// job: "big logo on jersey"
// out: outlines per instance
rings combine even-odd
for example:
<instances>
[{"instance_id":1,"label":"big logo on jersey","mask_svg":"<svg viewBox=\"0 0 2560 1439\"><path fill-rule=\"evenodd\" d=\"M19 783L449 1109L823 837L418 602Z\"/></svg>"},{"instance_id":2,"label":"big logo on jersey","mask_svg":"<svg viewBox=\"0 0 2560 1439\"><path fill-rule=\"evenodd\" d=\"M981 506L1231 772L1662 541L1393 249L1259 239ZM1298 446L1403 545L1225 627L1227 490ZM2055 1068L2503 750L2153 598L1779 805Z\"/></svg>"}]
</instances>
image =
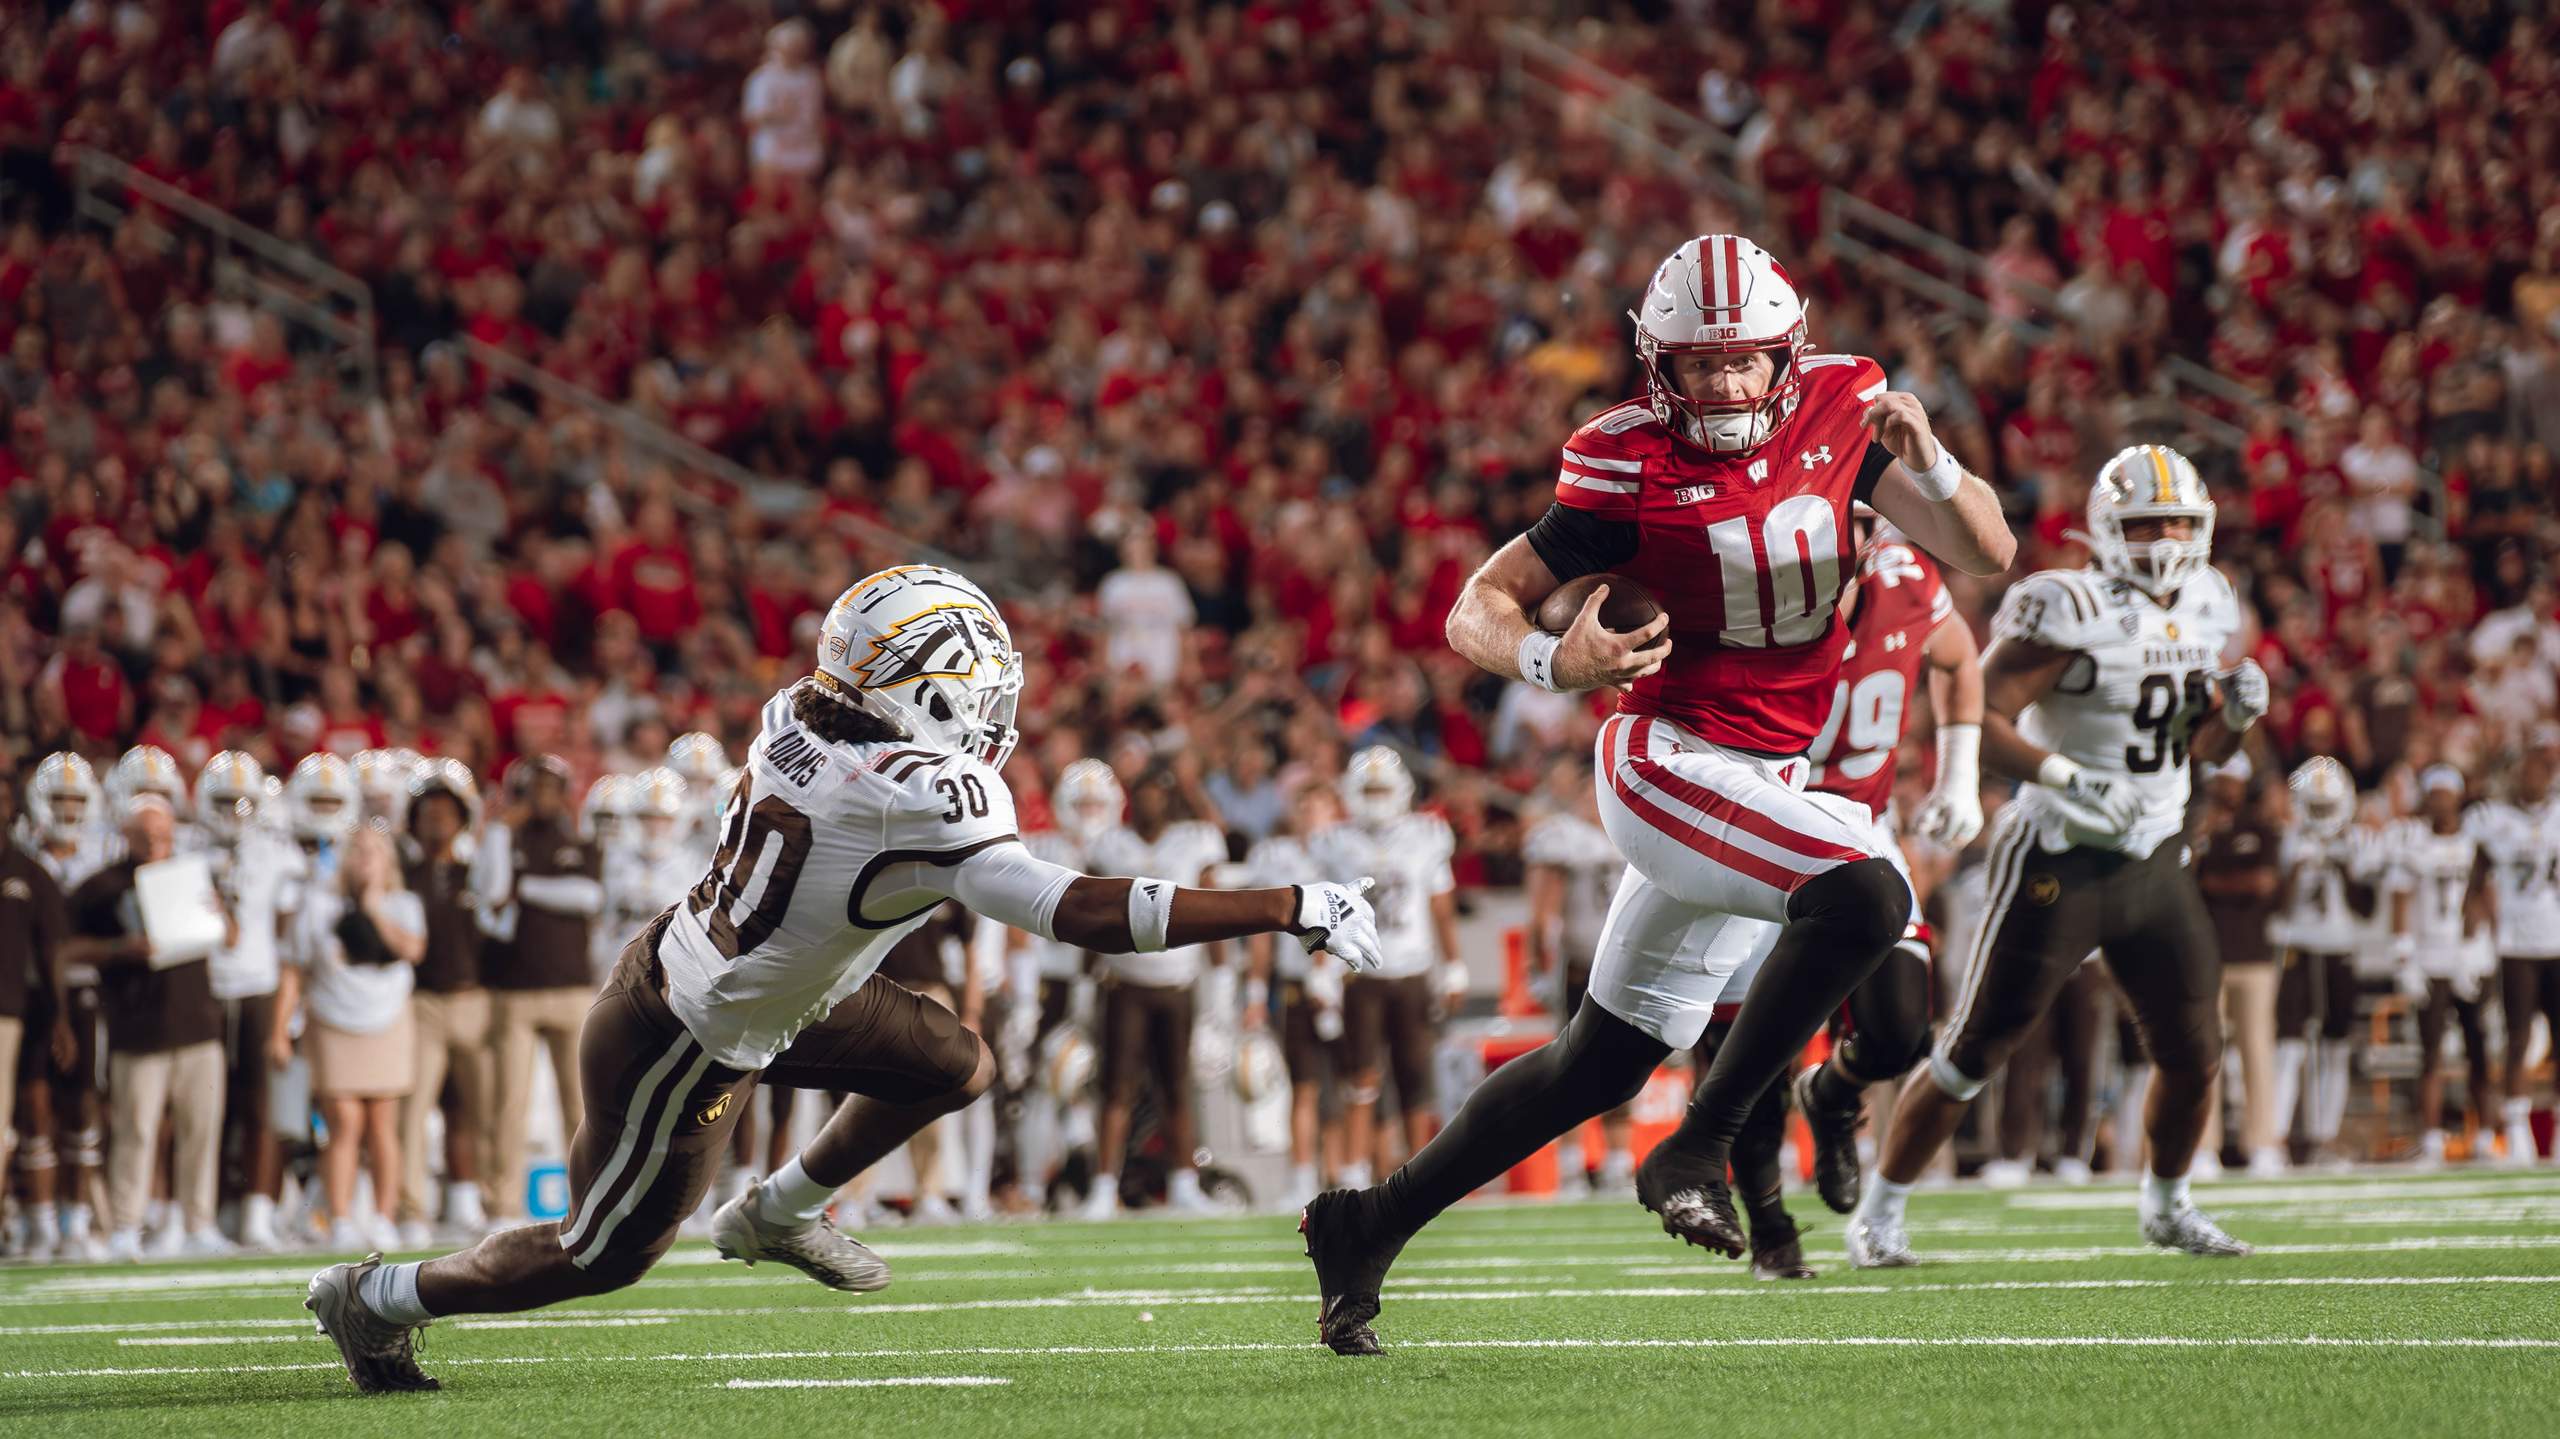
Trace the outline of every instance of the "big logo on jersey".
<instances>
[{"instance_id":1,"label":"big logo on jersey","mask_svg":"<svg viewBox=\"0 0 2560 1439\"><path fill-rule=\"evenodd\" d=\"M992 616L975 604L955 602L930 607L899 621L871 641L871 653L848 664L863 688L888 689L927 678L969 678L990 662L1001 663L1008 647Z\"/></svg>"}]
</instances>

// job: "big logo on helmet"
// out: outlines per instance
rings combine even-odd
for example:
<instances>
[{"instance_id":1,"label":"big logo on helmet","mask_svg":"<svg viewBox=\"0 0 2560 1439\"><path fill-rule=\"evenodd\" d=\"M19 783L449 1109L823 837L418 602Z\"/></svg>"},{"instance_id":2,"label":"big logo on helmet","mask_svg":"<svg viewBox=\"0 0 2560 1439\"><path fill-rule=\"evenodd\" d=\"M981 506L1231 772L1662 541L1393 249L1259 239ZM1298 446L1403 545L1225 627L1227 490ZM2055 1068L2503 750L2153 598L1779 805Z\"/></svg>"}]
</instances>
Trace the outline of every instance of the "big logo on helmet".
<instances>
[{"instance_id":1,"label":"big logo on helmet","mask_svg":"<svg viewBox=\"0 0 2560 1439\"><path fill-rule=\"evenodd\" d=\"M871 640L871 652L850 667L863 688L887 689L928 678L966 678L1007 650L1002 635L984 608L971 604L955 603L930 607L902 619Z\"/></svg>"}]
</instances>

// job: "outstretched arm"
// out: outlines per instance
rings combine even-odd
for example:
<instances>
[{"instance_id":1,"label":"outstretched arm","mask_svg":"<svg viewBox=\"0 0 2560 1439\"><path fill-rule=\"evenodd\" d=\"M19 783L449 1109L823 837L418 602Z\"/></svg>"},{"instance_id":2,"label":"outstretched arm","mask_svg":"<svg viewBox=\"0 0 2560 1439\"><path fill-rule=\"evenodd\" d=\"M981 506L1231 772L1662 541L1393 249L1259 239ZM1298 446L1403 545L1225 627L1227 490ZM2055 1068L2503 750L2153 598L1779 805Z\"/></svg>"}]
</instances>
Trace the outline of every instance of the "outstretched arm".
<instances>
[{"instance_id":1,"label":"outstretched arm","mask_svg":"<svg viewBox=\"0 0 2560 1439\"><path fill-rule=\"evenodd\" d=\"M1932 556L1970 575L1994 575L2005 571L2015 557L2016 541L1987 482L1958 463L1936 440L1919 400L1906 392L1888 391L1871 403L1863 419L1878 442L1893 452L1900 465L1878 479L1869 503Z\"/></svg>"}]
</instances>

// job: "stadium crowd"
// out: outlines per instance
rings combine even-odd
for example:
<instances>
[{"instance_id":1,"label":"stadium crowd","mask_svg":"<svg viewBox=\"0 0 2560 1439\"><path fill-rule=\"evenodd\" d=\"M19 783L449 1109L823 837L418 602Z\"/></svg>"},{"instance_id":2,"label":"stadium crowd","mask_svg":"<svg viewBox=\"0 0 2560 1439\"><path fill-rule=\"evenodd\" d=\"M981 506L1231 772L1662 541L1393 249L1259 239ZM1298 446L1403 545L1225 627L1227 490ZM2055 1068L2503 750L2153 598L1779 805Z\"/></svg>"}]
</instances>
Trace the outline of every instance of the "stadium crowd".
<instances>
[{"instance_id":1,"label":"stadium crowd","mask_svg":"<svg viewBox=\"0 0 2560 1439\"><path fill-rule=\"evenodd\" d=\"M919 550L952 555L1001 595L1029 666L1012 785L1031 828L1069 762L1100 756L1131 786L1154 774L1242 853L1372 743L1399 750L1452 830L1460 893L1521 883L1524 832L1574 787L1549 775L1587 752L1601 709L1477 674L1442 646L1442 622L1464 576L1545 507L1560 438L1638 386L1619 313L1664 252L1738 217L1611 137L1598 91L1551 108L1506 92L1489 6L1430 22L1346 4L993 7L730 3L168 6L83 0L0 19L0 486L0 744L23 797L45 755L86 755L102 781L135 744L173 755L191 824L217 751L284 776L309 755L403 749L456 762L457 828L560 824L593 779L659 767L679 732L705 731L733 763L766 696L802 668L822 610L853 578ZM2418 774L2442 761L2486 797L2560 700L2560 169L2552 28L2483 3L2442 12L2333 4L2240 74L2111 18L2053 6L1948 7L1900 34L1871 4L1672 5L1691 25L1594 20L1558 38L1727 126L1826 348L1878 355L1964 459L1996 480L2027 540L2014 573L2070 562L2089 471L2128 438L2182 438L2159 384L2165 356L2201 357L2257 394L2237 449L2188 445L2223 499L2216 557L2247 602L2276 699L2255 754L2258 789L2314 753L2343 759L2378 817L2416 811ZM381 392L349 386L320 347L220 287L211 246L138 199L111 229L74 216L70 146L98 149L356 275L373 291ZM1994 314L2050 321L2052 336L1948 320L1828 251L1817 197L1833 184L1986 252ZM807 506L784 518L473 362L464 337L510 351L758 472L807 482ZM62 1163L125 1153L116 1224L135 1229L160 1117L105 1063L112 1113L48 1121ZM340 1220L364 1136L416 1174L424 1131L367 1076L323 1101ZM305 1013L361 1035L367 995L321 996L336 919L286 934L315 974ZM403 936L387 894L421 889L365 860L332 892ZM181 1231L205 1228L211 1170L171 1163ZM150 1052L246 1041L197 1015ZM515 1072L560 1021L516 1014ZM521 1180L522 1155L486 1154L493 1193ZM181 1149L209 1132L184 1101L170 1106ZM52 1063L50 1036L27 1032L21 1076ZM1997 589L1956 581L1963 609L1985 617ZM129 825L102 789L89 837ZM548 973L503 981L546 993L585 982Z\"/></svg>"}]
</instances>

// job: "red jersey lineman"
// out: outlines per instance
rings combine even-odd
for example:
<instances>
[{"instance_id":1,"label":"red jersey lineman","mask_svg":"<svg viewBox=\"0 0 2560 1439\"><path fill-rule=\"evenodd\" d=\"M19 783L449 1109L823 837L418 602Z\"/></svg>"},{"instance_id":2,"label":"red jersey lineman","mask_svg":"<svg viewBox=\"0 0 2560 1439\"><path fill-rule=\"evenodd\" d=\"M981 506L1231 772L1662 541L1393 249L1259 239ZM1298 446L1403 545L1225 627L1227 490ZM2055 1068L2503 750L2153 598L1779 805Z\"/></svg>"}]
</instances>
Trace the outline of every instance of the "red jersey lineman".
<instances>
[{"instance_id":1,"label":"red jersey lineman","mask_svg":"<svg viewBox=\"0 0 2560 1439\"><path fill-rule=\"evenodd\" d=\"M1851 504L1865 498L1921 547L1972 573L2003 570L2015 548L1990 490L1940 447L1916 398L1893 391L1873 360L1814 351L1801 298L1777 261L1746 237L1716 234L1687 241L1658 267L1632 320L1647 393L1586 423L1562 446L1555 505L1472 577L1448 623L1452 647L1482 668L1557 691L1627 685L1626 701L1601 731L1595 774L1604 826L1630 866L1614 900L1584 1002L1554 1043L1499 1068L1441 1133L1382 1186L1319 1196L1303 1222L1324 1297L1321 1337L1341 1353L1376 1352L1377 1288L1404 1239L1436 1213L1552 1138L1630 1096L1667 1054L1699 1039L1727 975L1704 960L1710 939L1737 918L1783 925L1757 985L1679 1128L1638 1172L1638 1196L1672 1234L1738 1257L1745 1242L1724 1178L1732 1139L1760 1093L1902 935L1911 889L1865 834L1803 793L1848 638L1837 608L1854 570ZM1666 612L1630 635L1600 628L1598 589L1562 636L1540 632L1528 617L1561 582L1606 570L1644 583Z\"/></svg>"}]
</instances>

